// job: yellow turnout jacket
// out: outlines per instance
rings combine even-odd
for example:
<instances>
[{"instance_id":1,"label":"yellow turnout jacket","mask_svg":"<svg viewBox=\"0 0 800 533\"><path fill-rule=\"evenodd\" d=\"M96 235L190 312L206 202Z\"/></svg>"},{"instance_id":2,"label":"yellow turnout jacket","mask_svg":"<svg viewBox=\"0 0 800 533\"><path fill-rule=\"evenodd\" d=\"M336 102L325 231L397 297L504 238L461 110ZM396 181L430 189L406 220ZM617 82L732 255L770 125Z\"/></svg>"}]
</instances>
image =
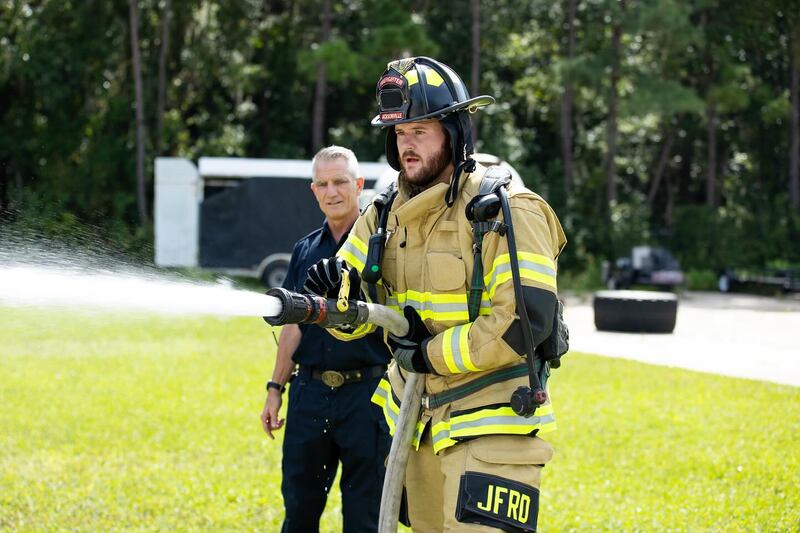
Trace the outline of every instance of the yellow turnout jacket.
<instances>
[{"instance_id":1,"label":"yellow turnout jacket","mask_svg":"<svg viewBox=\"0 0 800 533\"><path fill-rule=\"evenodd\" d=\"M435 373L425 375L425 394L436 394L461 386L497 370L525 364L525 360L502 339L503 335L517 318L507 238L494 232L486 233L483 243L483 276L484 289L479 316L470 323L467 302L473 271L473 237L471 224L465 217L465 206L477 193L485 168L478 165L474 173L462 176L460 191L453 206L447 209L444 199L448 184L438 184L409 199L400 192L390 208L387 227L389 235L382 262L382 281L378 286L378 302L401 312L406 305L415 308L434 337L428 342L426 356ZM418 447L424 429L430 422L434 449L436 453L464 439L490 434L527 435L536 430L541 433L552 431L556 426L552 403L540 406L532 418L515 415L509 404L511 394L517 387L529 384L527 375L487 386L466 397L434 409L422 409L413 444ZM557 293L557 258L567 241L554 211L541 197L527 189L511 184L509 195L522 284ZM377 229L376 207L370 206L358 219L338 254L351 267L361 272L365 265L368 239ZM387 422L393 433L403 393L406 372L393 363L371 400L382 407ZM364 325L349 334L334 330L328 330L343 341L358 338L374 330L376 326Z\"/></svg>"}]
</instances>

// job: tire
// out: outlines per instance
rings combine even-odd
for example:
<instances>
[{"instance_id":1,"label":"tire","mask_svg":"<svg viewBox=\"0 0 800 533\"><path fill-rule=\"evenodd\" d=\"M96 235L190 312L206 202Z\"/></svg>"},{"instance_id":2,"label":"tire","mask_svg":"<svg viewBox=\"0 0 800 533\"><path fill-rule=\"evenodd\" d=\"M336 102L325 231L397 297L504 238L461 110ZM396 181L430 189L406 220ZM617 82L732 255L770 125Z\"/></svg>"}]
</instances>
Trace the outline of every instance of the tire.
<instances>
[{"instance_id":1,"label":"tire","mask_svg":"<svg viewBox=\"0 0 800 533\"><path fill-rule=\"evenodd\" d=\"M288 273L289 261L285 259L276 259L267 264L261 274L260 278L262 285L268 288L281 287Z\"/></svg>"},{"instance_id":2,"label":"tire","mask_svg":"<svg viewBox=\"0 0 800 533\"><path fill-rule=\"evenodd\" d=\"M593 303L595 328L599 331L611 331L653 333L672 333L676 322L678 302L676 294L642 291L615 290L617 291L599 291L595 293Z\"/></svg>"}]
</instances>

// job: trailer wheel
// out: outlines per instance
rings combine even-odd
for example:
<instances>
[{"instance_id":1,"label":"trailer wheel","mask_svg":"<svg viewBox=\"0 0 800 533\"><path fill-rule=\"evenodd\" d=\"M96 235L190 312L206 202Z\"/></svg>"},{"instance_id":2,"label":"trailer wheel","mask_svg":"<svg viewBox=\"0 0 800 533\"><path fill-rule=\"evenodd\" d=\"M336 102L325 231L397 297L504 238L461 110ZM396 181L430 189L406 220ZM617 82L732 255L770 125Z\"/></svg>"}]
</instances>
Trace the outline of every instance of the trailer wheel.
<instances>
[{"instance_id":1,"label":"trailer wheel","mask_svg":"<svg viewBox=\"0 0 800 533\"><path fill-rule=\"evenodd\" d=\"M284 258L278 258L266 264L260 276L261 284L268 288L281 287L288 273L289 261Z\"/></svg>"},{"instance_id":2,"label":"trailer wheel","mask_svg":"<svg viewBox=\"0 0 800 533\"><path fill-rule=\"evenodd\" d=\"M599 291L595 293L593 303L595 327L598 331L612 331L658 333L670 333L674 330L677 314L678 301L675 294L668 293L641 291L621 290L617 291Z\"/></svg>"}]
</instances>

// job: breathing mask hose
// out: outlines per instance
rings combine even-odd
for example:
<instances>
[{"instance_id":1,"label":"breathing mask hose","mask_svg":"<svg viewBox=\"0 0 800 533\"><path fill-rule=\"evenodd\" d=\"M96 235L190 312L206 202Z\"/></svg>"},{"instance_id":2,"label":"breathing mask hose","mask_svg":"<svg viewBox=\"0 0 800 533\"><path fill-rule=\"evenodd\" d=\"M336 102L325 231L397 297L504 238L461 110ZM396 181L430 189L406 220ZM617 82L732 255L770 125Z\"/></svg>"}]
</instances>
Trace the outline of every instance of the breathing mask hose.
<instances>
[{"instance_id":1,"label":"breathing mask hose","mask_svg":"<svg viewBox=\"0 0 800 533\"><path fill-rule=\"evenodd\" d=\"M547 401L547 393L543 388L535 364L535 344L532 333L523 296L519 264L511 214L506 188L501 186L498 190L504 219L506 223L510 262L517 310L521 323L528 367L530 387L518 387L511 397L511 406L515 413L521 416L529 417L533 415L537 407Z\"/></svg>"}]
</instances>

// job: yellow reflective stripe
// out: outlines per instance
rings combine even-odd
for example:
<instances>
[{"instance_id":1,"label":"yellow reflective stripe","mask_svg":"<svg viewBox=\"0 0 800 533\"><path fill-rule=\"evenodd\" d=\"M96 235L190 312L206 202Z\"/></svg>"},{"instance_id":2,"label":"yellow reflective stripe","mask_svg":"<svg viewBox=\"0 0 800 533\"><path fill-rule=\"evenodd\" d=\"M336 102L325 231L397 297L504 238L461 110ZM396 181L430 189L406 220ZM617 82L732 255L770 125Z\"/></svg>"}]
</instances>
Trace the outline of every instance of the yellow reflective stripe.
<instances>
[{"instance_id":1,"label":"yellow reflective stripe","mask_svg":"<svg viewBox=\"0 0 800 533\"><path fill-rule=\"evenodd\" d=\"M520 278L535 281L556 289L557 287L555 261L545 256L528 252L518 252L517 256L520 269ZM484 282L489 298L493 298L497 287L512 278L510 255L506 253L495 258L491 270L484 278Z\"/></svg>"},{"instance_id":2,"label":"yellow reflective stripe","mask_svg":"<svg viewBox=\"0 0 800 533\"><path fill-rule=\"evenodd\" d=\"M436 87L440 86L444 81L440 74L432 69L428 69L425 74L427 84Z\"/></svg>"},{"instance_id":3,"label":"yellow reflective stripe","mask_svg":"<svg viewBox=\"0 0 800 533\"><path fill-rule=\"evenodd\" d=\"M442 343L443 357L444 361L451 373L462 373L479 371L480 369L472 363L469 353L469 349L468 336L472 323L462 324L445 330Z\"/></svg>"},{"instance_id":4,"label":"yellow reflective stripe","mask_svg":"<svg viewBox=\"0 0 800 533\"><path fill-rule=\"evenodd\" d=\"M464 372L456 364L452 351L454 328L449 328L443 333L442 348L443 359L450 373L454 374Z\"/></svg>"},{"instance_id":5,"label":"yellow reflective stripe","mask_svg":"<svg viewBox=\"0 0 800 533\"><path fill-rule=\"evenodd\" d=\"M556 429L555 419L552 404L546 404L537 408L535 415L529 418L522 417L513 412L510 406L505 407L482 409L467 414L450 416L450 437L455 438L460 438L491 434L528 434L535 430L542 432L548 432Z\"/></svg>"},{"instance_id":6,"label":"yellow reflective stripe","mask_svg":"<svg viewBox=\"0 0 800 533\"><path fill-rule=\"evenodd\" d=\"M414 450L419 450L419 448L424 430L427 423L420 420L417 423L414 436L413 437L411 445L416 449Z\"/></svg>"},{"instance_id":7,"label":"yellow reflective stripe","mask_svg":"<svg viewBox=\"0 0 800 533\"><path fill-rule=\"evenodd\" d=\"M457 442L449 437L449 422L443 421L433 425L431 432L434 454L448 447L455 445Z\"/></svg>"},{"instance_id":8,"label":"yellow reflective stripe","mask_svg":"<svg viewBox=\"0 0 800 533\"><path fill-rule=\"evenodd\" d=\"M416 69L412 69L404 74L404 77L407 79L409 87L417 83L418 81L418 73Z\"/></svg>"},{"instance_id":9,"label":"yellow reflective stripe","mask_svg":"<svg viewBox=\"0 0 800 533\"><path fill-rule=\"evenodd\" d=\"M401 407L396 403L391 388L391 386L386 378L383 378L376 389L371 398L371 402L381 407L391 435L393 435L395 430L396 422Z\"/></svg>"},{"instance_id":10,"label":"yellow reflective stripe","mask_svg":"<svg viewBox=\"0 0 800 533\"><path fill-rule=\"evenodd\" d=\"M396 292L385 302L388 307L399 310L406 306L410 306L418 312L422 319L432 319L438 321L467 321L469 318L466 293L460 294L447 294L413 291L409 290L405 292Z\"/></svg>"},{"instance_id":11,"label":"yellow reflective stripe","mask_svg":"<svg viewBox=\"0 0 800 533\"><path fill-rule=\"evenodd\" d=\"M365 243L353 235L349 235L347 240L337 253L337 256L342 258L346 262L354 267L360 272L365 266L367 255L367 247Z\"/></svg>"}]
</instances>

